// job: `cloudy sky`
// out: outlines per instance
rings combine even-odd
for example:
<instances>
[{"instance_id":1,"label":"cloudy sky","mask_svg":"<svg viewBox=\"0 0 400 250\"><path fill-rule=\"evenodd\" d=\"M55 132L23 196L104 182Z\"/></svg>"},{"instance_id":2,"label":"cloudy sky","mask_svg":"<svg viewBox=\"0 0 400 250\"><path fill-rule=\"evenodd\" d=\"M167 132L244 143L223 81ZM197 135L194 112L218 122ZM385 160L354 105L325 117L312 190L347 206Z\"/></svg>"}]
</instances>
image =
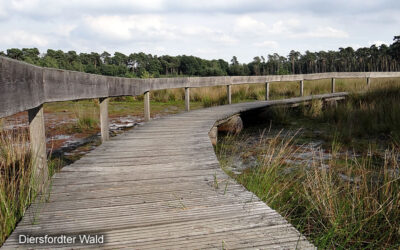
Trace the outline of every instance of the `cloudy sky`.
<instances>
[{"instance_id":1,"label":"cloudy sky","mask_svg":"<svg viewBox=\"0 0 400 250\"><path fill-rule=\"evenodd\" d=\"M36 47L43 51L50 49L74 50L78 52L113 52L118 51L124 53L142 52L160 55L166 54L173 55L187 54L209 59L221 59L230 60L233 55L237 56L240 62L250 62L254 56L264 56L276 52L286 56L291 49L302 51L336 50L340 47L351 46L355 48L384 43L391 44L394 35L400 35L400 0L336 0L332 1L314 0L158 0L0 0L0 50L11 48Z\"/></svg>"}]
</instances>

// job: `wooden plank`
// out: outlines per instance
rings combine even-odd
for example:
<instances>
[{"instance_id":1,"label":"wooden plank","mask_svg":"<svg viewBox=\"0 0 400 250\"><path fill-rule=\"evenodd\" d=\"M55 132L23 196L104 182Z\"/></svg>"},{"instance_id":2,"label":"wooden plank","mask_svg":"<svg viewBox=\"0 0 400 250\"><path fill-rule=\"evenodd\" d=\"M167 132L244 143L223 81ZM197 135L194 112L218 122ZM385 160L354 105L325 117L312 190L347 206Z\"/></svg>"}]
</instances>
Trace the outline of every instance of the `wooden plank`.
<instances>
[{"instance_id":1,"label":"wooden plank","mask_svg":"<svg viewBox=\"0 0 400 250\"><path fill-rule=\"evenodd\" d=\"M222 194L215 192L197 192L184 190L178 192L178 191L164 195L160 195L160 193L154 194L125 195L123 196L99 197L95 199L80 199L73 202L62 200L49 202L44 204L39 202L32 204L33 210L36 207L42 208L47 213L56 211L69 210L79 210L88 208L105 207L151 203L163 202L166 204L173 204L177 207L183 208L183 205L188 206L188 202L211 202L218 203L220 199L224 205L224 202L230 203L234 203L245 199L250 201L254 195L244 191L241 193L234 189L230 188Z\"/></svg>"}]
</instances>

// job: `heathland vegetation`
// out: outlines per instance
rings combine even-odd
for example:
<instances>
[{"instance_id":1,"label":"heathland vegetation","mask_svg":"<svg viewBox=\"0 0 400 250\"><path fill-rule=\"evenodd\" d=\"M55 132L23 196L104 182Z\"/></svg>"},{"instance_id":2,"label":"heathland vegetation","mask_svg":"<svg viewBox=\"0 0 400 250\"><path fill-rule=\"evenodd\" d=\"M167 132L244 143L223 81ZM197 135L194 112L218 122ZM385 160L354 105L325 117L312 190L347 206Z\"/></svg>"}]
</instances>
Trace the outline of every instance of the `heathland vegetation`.
<instances>
[{"instance_id":1,"label":"heathland vegetation","mask_svg":"<svg viewBox=\"0 0 400 250\"><path fill-rule=\"evenodd\" d=\"M140 77L144 78L155 77L195 76L256 75L293 74L330 72L400 71L400 36L395 36L392 44L388 46L383 44L378 47L374 45L355 50L351 47L341 48L337 51L325 51L313 52L307 51L303 54L293 50L285 57L276 53L265 56L256 56L251 63L240 63L234 55L229 63L223 59L213 60L207 60L192 56L172 56L166 55L160 56L142 53L134 53L127 55L116 51L113 56L109 52L97 53L78 53L74 51L65 51L48 49L46 53L40 53L37 48L9 49L5 52L0 52L1 55L33 64L46 67L72 70L112 76L133 77Z\"/></svg>"},{"instance_id":2,"label":"heathland vegetation","mask_svg":"<svg viewBox=\"0 0 400 250\"><path fill-rule=\"evenodd\" d=\"M34 198L37 192L37 186L34 182L33 168L32 165L33 163L30 151L26 130L13 131L3 131L0 123L0 245L12 231L17 223L24 214L26 209Z\"/></svg>"},{"instance_id":3,"label":"heathland vegetation","mask_svg":"<svg viewBox=\"0 0 400 250\"><path fill-rule=\"evenodd\" d=\"M400 245L400 172L399 162L400 156L400 80L381 80L381 82L363 93L354 93L346 100L336 105L325 105L320 101L314 101L310 104L294 108L277 107L270 109L261 122L244 130L242 134L234 136L227 136L217 147L217 153L224 169L235 178L269 205L284 216L317 246L322 249L398 249ZM239 173L231 170L238 158L243 162L253 159L254 163Z\"/></svg>"}]
</instances>

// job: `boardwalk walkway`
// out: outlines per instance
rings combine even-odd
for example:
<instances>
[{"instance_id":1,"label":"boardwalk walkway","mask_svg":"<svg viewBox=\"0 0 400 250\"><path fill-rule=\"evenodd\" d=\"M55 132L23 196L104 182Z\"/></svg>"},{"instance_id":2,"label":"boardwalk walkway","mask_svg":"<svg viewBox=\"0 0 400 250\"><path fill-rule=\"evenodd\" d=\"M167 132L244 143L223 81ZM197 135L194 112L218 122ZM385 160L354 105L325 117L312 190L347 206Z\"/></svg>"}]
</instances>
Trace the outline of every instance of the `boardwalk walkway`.
<instances>
[{"instance_id":1,"label":"boardwalk walkway","mask_svg":"<svg viewBox=\"0 0 400 250\"><path fill-rule=\"evenodd\" d=\"M280 103L294 103L310 99L310 96L285 100L228 105L198 110L154 120L111 139L71 165L65 167L53 177L51 193L48 202L35 204L30 207L23 219L3 246L4 249L13 249L18 247L45 248L50 246L17 245L17 236L22 233L33 235L53 234L106 234L105 244L99 246L75 245L63 246L67 248L94 247L117 249L125 247L136 249L195 249L199 248L214 249L254 248L261 249L303 249L314 248L294 227L250 192L226 175L221 169L208 136L208 132L217 120L223 119L242 111ZM330 97L344 95L337 93L321 96Z\"/></svg>"}]
</instances>

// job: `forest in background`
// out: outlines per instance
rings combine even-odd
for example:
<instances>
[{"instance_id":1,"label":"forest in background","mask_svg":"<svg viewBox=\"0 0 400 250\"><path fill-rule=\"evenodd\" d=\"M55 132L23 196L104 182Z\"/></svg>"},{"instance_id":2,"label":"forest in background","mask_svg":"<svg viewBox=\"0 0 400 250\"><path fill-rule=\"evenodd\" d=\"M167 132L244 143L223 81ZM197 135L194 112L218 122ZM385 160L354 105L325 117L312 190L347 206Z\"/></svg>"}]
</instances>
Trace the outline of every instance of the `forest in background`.
<instances>
[{"instance_id":1,"label":"forest in background","mask_svg":"<svg viewBox=\"0 0 400 250\"><path fill-rule=\"evenodd\" d=\"M213 60L206 60L198 57L185 55L173 56L166 55L160 56L142 53L132 53L128 55L118 52L113 55L107 52L99 53L78 53L74 51L63 52L62 50L56 50L48 49L46 53L41 53L37 48L9 49L5 52L0 51L0 55L27 62L35 65L52 68L57 68L111 76L148 78L155 77L200 76L222 76L255 75L294 74L333 72L357 72L380 71L400 71L400 36L395 36L391 45L385 45L366 47L355 50L351 47L341 48L336 51L327 51L311 52L307 50L304 54L293 50L286 57L275 53L271 55L254 57L253 61L249 63L240 63L235 55L229 63L223 59Z\"/></svg>"}]
</instances>

